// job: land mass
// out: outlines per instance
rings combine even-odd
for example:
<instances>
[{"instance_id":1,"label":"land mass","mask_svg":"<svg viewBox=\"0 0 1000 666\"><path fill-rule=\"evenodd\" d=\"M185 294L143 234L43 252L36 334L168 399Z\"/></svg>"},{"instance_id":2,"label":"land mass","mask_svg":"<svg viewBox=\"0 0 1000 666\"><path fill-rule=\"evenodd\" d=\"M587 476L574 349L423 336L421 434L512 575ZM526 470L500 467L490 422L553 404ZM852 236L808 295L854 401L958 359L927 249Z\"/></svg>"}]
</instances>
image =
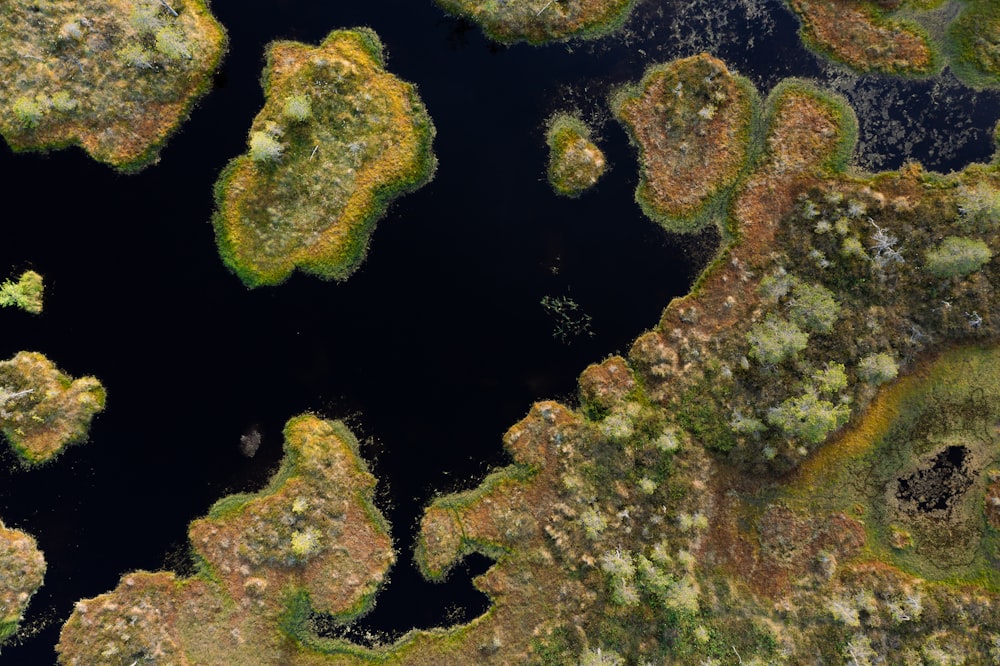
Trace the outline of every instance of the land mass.
<instances>
[{"instance_id":1,"label":"land mass","mask_svg":"<svg viewBox=\"0 0 1000 666\"><path fill-rule=\"evenodd\" d=\"M574 115L566 113L558 113L549 119L546 140L550 150L547 174L549 182L557 194L570 197L576 197L595 185L605 171L607 165L605 155L591 140L591 130L584 122Z\"/></svg>"},{"instance_id":2,"label":"land mass","mask_svg":"<svg viewBox=\"0 0 1000 666\"><path fill-rule=\"evenodd\" d=\"M124 0L69 2L62 0L11 0L0 5L0 132L14 150L45 150L78 144L94 158L126 172L137 171L156 161L165 141L185 119L196 100L206 92L226 48L226 33L209 11L206 0L175 0L170 4L156 0Z\"/></svg>"},{"instance_id":3,"label":"land mass","mask_svg":"<svg viewBox=\"0 0 1000 666\"><path fill-rule=\"evenodd\" d=\"M294 42L275 42L268 47L264 77L265 105L251 125L247 153L229 162L214 188L217 210L213 218L218 246L224 262L250 287L283 283L296 268L326 279L345 280L363 261L374 226L393 199L430 181L436 165L431 146L435 129L414 87L385 72L382 45L373 31L362 29L331 32L317 48Z\"/></svg>"}]
</instances>

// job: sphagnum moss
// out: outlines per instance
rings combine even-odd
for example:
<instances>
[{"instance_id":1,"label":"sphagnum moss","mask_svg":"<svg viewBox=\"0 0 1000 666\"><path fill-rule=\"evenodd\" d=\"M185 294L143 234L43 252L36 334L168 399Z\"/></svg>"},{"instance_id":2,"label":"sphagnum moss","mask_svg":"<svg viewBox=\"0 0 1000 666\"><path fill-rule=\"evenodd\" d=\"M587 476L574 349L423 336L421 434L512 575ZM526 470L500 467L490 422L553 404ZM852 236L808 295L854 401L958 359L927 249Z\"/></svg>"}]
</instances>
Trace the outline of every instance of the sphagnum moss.
<instances>
[{"instance_id":1,"label":"sphagnum moss","mask_svg":"<svg viewBox=\"0 0 1000 666\"><path fill-rule=\"evenodd\" d=\"M229 162L215 187L217 211L213 218L219 250L225 262L249 287L282 283L297 268L325 279L345 280L363 261L374 226L392 200L429 182L436 164L431 147L435 129L414 87L384 71L381 43L372 31L363 29L331 32L317 48L294 42L275 42L268 47L264 78L266 105L252 122L248 153Z\"/></svg>"},{"instance_id":2,"label":"sphagnum moss","mask_svg":"<svg viewBox=\"0 0 1000 666\"><path fill-rule=\"evenodd\" d=\"M44 150L78 144L94 158L127 172L136 171L157 160L161 146L183 121L197 99L206 92L227 45L225 31L210 13L206 0L173 0L169 3L156 0L11 0L0 3L0 133L15 150Z\"/></svg>"}]
</instances>

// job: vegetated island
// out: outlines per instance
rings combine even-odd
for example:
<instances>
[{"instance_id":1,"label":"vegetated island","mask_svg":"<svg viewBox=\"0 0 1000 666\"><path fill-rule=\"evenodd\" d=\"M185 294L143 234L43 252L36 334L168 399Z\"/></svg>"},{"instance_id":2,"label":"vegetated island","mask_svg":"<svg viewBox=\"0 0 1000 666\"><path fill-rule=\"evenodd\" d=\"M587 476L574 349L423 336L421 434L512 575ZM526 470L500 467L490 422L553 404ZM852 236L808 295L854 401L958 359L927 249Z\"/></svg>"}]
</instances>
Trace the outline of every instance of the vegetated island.
<instances>
[{"instance_id":1,"label":"vegetated island","mask_svg":"<svg viewBox=\"0 0 1000 666\"><path fill-rule=\"evenodd\" d=\"M126 172L137 171L155 161L165 141L183 121L197 99L206 92L227 45L225 31L210 13L206 0L121 0L69 2L53 0L10 0L0 4L0 133L15 150L44 150L77 144L98 160Z\"/></svg>"},{"instance_id":2,"label":"vegetated island","mask_svg":"<svg viewBox=\"0 0 1000 666\"><path fill-rule=\"evenodd\" d=\"M751 131L758 123L759 105L756 91L748 80L730 73L724 63L706 53L648 69L640 83L621 87L612 94L610 104L615 117L624 125L633 143L640 150L640 179L635 198L646 214L672 231L693 231L710 222L729 203L726 196L749 163Z\"/></svg>"},{"instance_id":3,"label":"vegetated island","mask_svg":"<svg viewBox=\"0 0 1000 666\"><path fill-rule=\"evenodd\" d=\"M0 521L0 645L15 634L30 599L42 584L46 568L46 564L43 555L38 549L35 540L29 535L21 531L8 528Z\"/></svg>"},{"instance_id":4,"label":"vegetated island","mask_svg":"<svg viewBox=\"0 0 1000 666\"><path fill-rule=\"evenodd\" d=\"M0 362L0 430L25 465L35 465L47 462L59 454L67 445L85 441L93 415L104 409L106 393L98 380L93 377L74 379L63 373L41 353L21 351L9 360Z\"/></svg>"},{"instance_id":5,"label":"vegetated island","mask_svg":"<svg viewBox=\"0 0 1000 666\"><path fill-rule=\"evenodd\" d=\"M492 598L490 611L466 624L443 630L411 632L392 645L366 648L321 634L327 598L292 593L273 603L265 597L299 575L297 559L273 555L285 568L272 572L258 566L258 542L294 549L295 509L250 511L266 494L192 528L192 543L205 571L183 582L166 573L129 575L111 596L81 603L62 632L61 664L123 664L182 653L191 664L232 664L252 653L254 664L587 664L986 664L1000 659L1000 560L997 531L1000 498L1000 384L997 379L1000 268L992 258L1000 243L1000 163L972 166L950 175L929 174L913 163L896 172L865 174L847 171L857 126L845 101L802 81L787 80L772 91L750 136L747 160L717 217L725 243L688 296L670 302L656 327L637 338L627 358L610 357L580 375L579 408L541 401L503 437L513 463L489 475L476 489L436 498L423 515L415 556L426 577L441 580L464 555L478 551L496 561L474 584ZM338 579L363 587L391 561L387 536L350 539ZM318 532L319 540L378 524L373 508L358 513L345 505L342 531ZM201 602L212 585L239 603ZM347 484L331 484L317 473L317 486L339 498ZM264 589L255 622L250 591ZM348 471L361 463L347 455L335 463ZM382 543L367 560L361 545ZM720 195L710 182L702 187L708 199ZM269 516L257 526L244 517L252 514ZM333 464L321 466L324 474L341 474ZM355 609L356 591L341 600Z\"/></svg>"},{"instance_id":6,"label":"vegetated island","mask_svg":"<svg viewBox=\"0 0 1000 666\"><path fill-rule=\"evenodd\" d=\"M591 132L590 127L576 116L568 113L557 113L547 121L546 141L550 151L547 172L548 181L557 194L570 197L576 197L595 185L603 174L607 166L604 154L591 140Z\"/></svg>"},{"instance_id":7,"label":"vegetated island","mask_svg":"<svg viewBox=\"0 0 1000 666\"><path fill-rule=\"evenodd\" d=\"M262 79L266 97L265 106L253 121L248 140L249 152L230 161L214 187L217 210L213 218L218 246L224 261L249 287L282 283L297 268L325 279L345 280L363 261L374 226L392 200L429 182L437 164L431 148L435 130L414 86L384 71L383 47L374 31L363 29L331 32L317 48L294 42L274 42L268 47L266 68Z\"/></svg>"},{"instance_id":8,"label":"vegetated island","mask_svg":"<svg viewBox=\"0 0 1000 666\"><path fill-rule=\"evenodd\" d=\"M17 282L6 280L0 285L0 307L16 307L33 314L41 314L43 307L44 284L42 276L34 271L29 270L22 273Z\"/></svg>"},{"instance_id":9,"label":"vegetated island","mask_svg":"<svg viewBox=\"0 0 1000 666\"><path fill-rule=\"evenodd\" d=\"M910 76L927 76L948 65L960 79L976 88L1000 86L1000 6L991 0L786 0L801 20L801 36L807 46L860 72L874 72Z\"/></svg>"},{"instance_id":10,"label":"vegetated island","mask_svg":"<svg viewBox=\"0 0 1000 666\"><path fill-rule=\"evenodd\" d=\"M624 23L635 4L635 0L509 0L437 0L438 4L448 12L468 19L480 25L488 37L500 43L526 42L537 45L574 38L596 38L612 32Z\"/></svg>"}]
</instances>

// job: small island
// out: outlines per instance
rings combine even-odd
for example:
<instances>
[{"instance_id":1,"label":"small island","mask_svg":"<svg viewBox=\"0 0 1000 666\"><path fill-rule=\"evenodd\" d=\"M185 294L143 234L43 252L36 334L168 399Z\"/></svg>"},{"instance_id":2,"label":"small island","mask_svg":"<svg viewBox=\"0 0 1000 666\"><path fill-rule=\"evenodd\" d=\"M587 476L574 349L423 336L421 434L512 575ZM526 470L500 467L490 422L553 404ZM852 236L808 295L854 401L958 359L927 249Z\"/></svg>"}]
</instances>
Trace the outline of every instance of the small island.
<instances>
[{"instance_id":1,"label":"small island","mask_svg":"<svg viewBox=\"0 0 1000 666\"><path fill-rule=\"evenodd\" d=\"M119 0L74 2L12 0L0 6L0 132L14 150L46 150L78 144L94 158L125 172L135 172L156 161L163 144L185 119L196 100L206 92L226 48L226 33L209 11L206 0Z\"/></svg>"},{"instance_id":2,"label":"small island","mask_svg":"<svg viewBox=\"0 0 1000 666\"><path fill-rule=\"evenodd\" d=\"M43 307L43 300L44 286L42 276L34 271L28 270L21 274L17 282L6 280L0 285L0 307L16 307L32 314L41 314Z\"/></svg>"},{"instance_id":3,"label":"small island","mask_svg":"<svg viewBox=\"0 0 1000 666\"><path fill-rule=\"evenodd\" d=\"M0 521L0 645L15 634L30 599L42 584L46 569L46 562L35 541L31 536L21 531L8 528Z\"/></svg>"},{"instance_id":4,"label":"small island","mask_svg":"<svg viewBox=\"0 0 1000 666\"><path fill-rule=\"evenodd\" d=\"M977 88L1000 86L1000 6L991 0L832 0L786 0L802 23L800 34L808 47L861 73L877 72L905 76L926 76L938 72L947 64L963 82Z\"/></svg>"},{"instance_id":5,"label":"small island","mask_svg":"<svg viewBox=\"0 0 1000 666\"><path fill-rule=\"evenodd\" d=\"M32 466L50 461L68 445L86 440L92 418L105 407L106 393L99 381L93 377L74 379L63 373L41 353L22 351L9 360L0 362L0 430L25 465Z\"/></svg>"},{"instance_id":6,"label":"small island","mask_svg":"<svg viewBox=\"0 0 1000 666\"><path fill-rule=\"evenodd\" d=\"M640 181L635 197L646 214L672 231L690 231L702 227L719 206L710 203L724 204L725 197L748 163L757 106L756 91L746 79L730 73L724 63L706 53L648 69L640 83L621 87L612 94L611 105L615 117L622 122L640 153Z\"/></svg>"},{"instance_id":7,"label":"small island","mask_svg":"<svg viewBox=\"0 0 1000 666\"><path fill-rule=\"evenodd\" d=\"M595 38L612 32L624 23L635 4L635 0L578 0L570 3L559 0L502 1L486 0L437 0L438 4L446 11L473 21L481 26L486 34L495 41L505 43L526 42L537 45L574 38Z\"/></svg>"},{"instance_id":8,"label":"small island","mask_svg":"<svg viewBox=\"0 0 1000 666\"><path fill-rule=\"evenodd\" d=\"M546 141L550 151L547 172L548 181L558 195L576 197L595 185L605 171L607 165L605 155L591 140L591 129L575 115L559 112L547 121Z\"/></svg>"},{"instance_id":9,"label":"small island","mask_svg":"<svg viewBox=\"0 0 1000 666\"><path fill-rule=\"evenodd\" d=\"M431 148L435 130L415 88L385 71L381 42L372 30L332 31L318 48L295 42L277 42L269 45L264 76L265 106L253 121L248 140L248 152L228 163L214 188L217 210L213 218L218 246L224 262L249 287L280 284L296 269L327 279L346 280L364 259L374 226L392 200L429 182L437 165Z\"/></svg>"}]
</instances>

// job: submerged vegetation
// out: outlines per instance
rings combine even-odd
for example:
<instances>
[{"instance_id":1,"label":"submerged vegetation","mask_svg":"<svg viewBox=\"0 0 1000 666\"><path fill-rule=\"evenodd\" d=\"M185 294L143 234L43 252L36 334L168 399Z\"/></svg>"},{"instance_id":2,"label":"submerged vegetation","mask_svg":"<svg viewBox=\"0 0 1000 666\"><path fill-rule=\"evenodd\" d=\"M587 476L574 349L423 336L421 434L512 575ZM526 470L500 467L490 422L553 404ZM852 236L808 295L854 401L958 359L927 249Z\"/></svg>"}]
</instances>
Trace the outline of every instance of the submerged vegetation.
<instances>
[{"instance_id":1,"label":"submerged vegetation","mask_svg":"<svg viewBox=\"0 0 1000 666\"><path fill-rule=\"evenodd\" d=\"M42 275L30 270L22 273L17 282L6 280L0 285L0 307L16 307L33 314L41 314L43 307L43 296L44 288Z\"/></svg>"},{"instance_id":2,"label":"submerged vegetation","mask_svg":"<svg viewBox=\"0 0 1000 666\"><path fill-rule=\"evenodd\" d=\"M547 123L546 141L550 151L547 172L548 181L558 195L576 197L595 185L603 174L607 166L604 154L591 140L591 129L576 116L566 113L557 113Z\"/></svg>"},{"instance_id":3,"label":"submerged vegetation","mask_svg":"<svg viewBox=\"0 0 1000 666\"><path fill-rule=\"evenodd\" d=\"M250 287L282 283L297 268L325 279L346 279L363 261L374 226L392 200L429 182L436 164L431 148L435 129L413 85L401 81L384 70L382 44L371 30L332 31L317 48L294 42L275 42L269 46L263 82L267 102L251 125L247 153L229 162L215 187L217 211L213 219L220 252L226 264Z\"/></svg>"},{"instance_id":4,"label":"submerged vegetation","mask_svg":"<svg viewBox=\"0 0 1000 666\"><path fill-rule=\"evenodd\" d=\"M636 0L576 0L569 2L562 0L437 0L438 4L448 12L467 18L479 24L490 38L498 42L507 43L525 41L535 45L574 38L592 38L604 35L616 29L626 20Z\"/></svg>"},{"instance_id":5,"label":"submerged vegetation","mask_svg":"<svg viewBox=\"0 0 1000 666\"><path fill-rule=\"evenodd\" d=\"M94 415L103 409L105 404L105 392L99 381L93 377L73 379L62 372L42 354L34 352L20 352L11 359L0 362L0 430L25 465L35 465L47 462L60 453L66 445L84 441L87 437L90 423Z\"/></svg>"},{"instance_id":6,"label":"submerged vegetation","mask_svg":"<svg viewBox=\"0 0 1000 666\"><path fill-rule=\"evenodd\" d=\"M42 584L46 568L45 560L34 539L29 535L18 530L8 528L0 521L0 645L15 634L30 599Z\"/></svg>"},{"instance_id":7,"label":"submerged vegetation","mask_svg":"<svg viewBox=\"0 0 1000 666\"><path fill-rule=\"evenodd\" d=\"M833 0L786 0L802 21L801 34L806 45L860 72L878 72L911 76L927 76L947 65L967 84L977 87L994 87L1000 85L1000 6L991 0Z\"/></svg>"},{"instance_id":8,"label":"submerged vegetation","mask_svg":"<svg viewBox=\"0 0 1000 666\"><path fill-rule=\"evenodd\" d=\"M160 148L185 118L194 103L206 91L225 50L226 34L208 10L206 0L122 0L71 2L63 0L11 0L0 4L0 133L15 150L43 150L76 144L95 158L124 171L136 171L157 160Z\"/></svg>"}]
</instances>

